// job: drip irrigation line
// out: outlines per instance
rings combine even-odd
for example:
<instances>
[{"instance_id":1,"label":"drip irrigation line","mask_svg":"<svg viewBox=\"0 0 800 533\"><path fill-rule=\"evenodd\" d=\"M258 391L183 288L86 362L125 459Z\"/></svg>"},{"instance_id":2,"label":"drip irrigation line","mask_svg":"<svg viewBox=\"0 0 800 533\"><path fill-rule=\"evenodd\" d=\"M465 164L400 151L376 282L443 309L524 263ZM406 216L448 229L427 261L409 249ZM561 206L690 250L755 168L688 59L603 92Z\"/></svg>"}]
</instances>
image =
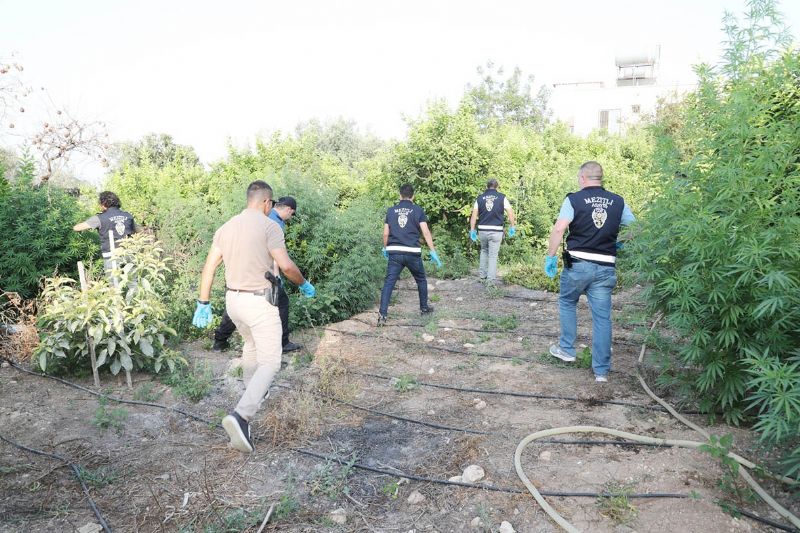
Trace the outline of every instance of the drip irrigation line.
<instances>
[{"instance_id":1,"label":"drip irrigation line","mask_svg":"<svg viewBox=\"0 0 800 533\"><path fill-rule=\"evenodd\" d=\"M459 387L431 383L427 382L417 381L418 385L436 388L481 394L487 394L517 397L564 401L571 401L588 404L607 404L638 408L659 412L665 412L664 408L657 406L651 406L614 400L606 400L579 398L574 396L552 395L511 391L493 390ZM370 373L350 370L353 374L387 380L393 379L393 377Z\"/></svg>"},{"instance_id":2,"label":"drip irrigation line","mask_svg":"<svg viewBox=\"0 0 800 533\"><path fill-rule=\"evenodd\" d=\"M28 447L18 443L0 434L0 440L10 445L26 452L56 460L65 463L61 466L68 466L71 470L79 483L83 493L92 511L103 529L107 533L111 533L111 529L92 498L80 472L79 466L63 457L59 455L46 452Z\"/></svg>"},{"instance_id":3,"label":"drip irrigation line","mask_svg":"<svg viewBox=\"0 0 800 533\"><path fill-rule=\"evenodd\" d=\"M81 385L53 376L39 373L26 369L7 358L0 356L0 360L6 361L12 367L19 371L35 376L53 380L65 385L101 398L105 398L116 403L145 406L159 408L165 410L172 411L208 425L219 425L218 423L204 418L182 409L161 404L154 403L135 400L129 400L97 392Z\"/></svg>"},{"instance_id":4,"label":"drip irrigation line","mask_svg":"<svg viewBox=\"0 0 800 533\"><path fill-rule=\"evenodd\" d=\"M354 332L327 327L324 327L325 330L347 335L358 337L364 337L375 338L411 346L423 347L428 349L463 355L496 358L510 360L519 360L531 363L535 361L526 358L508 355L478 352L474 352L430 344L423 344L403 339L388 337L382 335L364 332Z\"/></svg>"},{"instance_id":5,"label":"drip irrigation line","mask_svg":"<svg viewBox=\"0 0 800 533\"><path fill-rule=\"evenodd\" d=\"M477 489L515 494L525 494L524 490L518 488L487 485L483 485L417 476L396 471L371 467L358 463L303 449L293 449L297 453L323 460L335 462L341 465L349 465L354 468L375 473L387 475L394 477L404 478L415 481ZM541 493L554 497L586 497L591 498L612 497L616 494L605 492L580 492L546 491ZM637 493L627 494L627 498L639 498L643 499L666 498L687 499L688 495L677 493Z\"/></svg>"}]
</instances>

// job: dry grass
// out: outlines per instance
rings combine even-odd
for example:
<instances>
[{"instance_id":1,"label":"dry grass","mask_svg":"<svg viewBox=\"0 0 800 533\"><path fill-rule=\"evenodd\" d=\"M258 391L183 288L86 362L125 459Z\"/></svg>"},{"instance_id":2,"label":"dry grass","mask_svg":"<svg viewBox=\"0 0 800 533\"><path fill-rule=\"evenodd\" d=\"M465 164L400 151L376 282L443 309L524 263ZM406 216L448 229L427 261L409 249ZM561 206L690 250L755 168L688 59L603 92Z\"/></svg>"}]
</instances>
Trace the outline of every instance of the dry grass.
<instances>
[{"instance_id":1,"label":"dry grass","mask_svg":"<svg viewBox=\"0 0 800 533\"><path fill-rule=\"evenodd\" d=\"M25 301L16 293L0 291L0 356L4 357L17 362L29 361L39 342L38 332L35 326L35 314L34 310L35 302L31 300ZM13 332L2 326L14 326Z\"/></svg>"},{"instance_id":2,"label":"dry grass","mask_svg":"<svg viewBox=\"0 0 800 533\"><path fill-rule=\"evenodd\" d=\"M316 390L322 395L331 397L346 401L351 401L357 393L358 387L347 370L340 357L328 355L322 355L315 359L314 366L318 371Z\"/></svg>"},{"instance_id":3,"label":"dry grass","mask_svg":"<svg viewBox=\"0 0 800 533\"><path fill-rule=\"evenodd\" d=\"M292 390L276 399L267 403L268 412L262 420L262 424L266 429L266 437L274 447L292 447L297 446L320 434L325 422L324 418L325 404L309 390L305 388L298 390Z\"/></svg>"}]
</instances>

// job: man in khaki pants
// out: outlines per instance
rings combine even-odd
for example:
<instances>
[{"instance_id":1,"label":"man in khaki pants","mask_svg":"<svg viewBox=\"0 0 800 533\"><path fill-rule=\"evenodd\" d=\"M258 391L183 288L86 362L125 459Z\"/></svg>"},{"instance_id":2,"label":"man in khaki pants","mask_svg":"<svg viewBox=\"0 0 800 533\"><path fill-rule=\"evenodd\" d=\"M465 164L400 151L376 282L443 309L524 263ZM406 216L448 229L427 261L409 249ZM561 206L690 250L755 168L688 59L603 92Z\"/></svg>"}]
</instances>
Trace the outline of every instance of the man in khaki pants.
<instances>
[{"instance_id":1,"label":"man in khaki pants","mask_svg":"<svg viewBox=\"0 0 800 533\"><path fill-rule=\"evenodd\" d=\"M273 377L280 370L282 348L281 343L282 327L276 300L269 301L273 287L266 275L274 275L276 263L287 279L298 285L307 298L315 296L315 289L303 276L286 251L283 230L267 216L273 205L271 186L260 180L251 183L247 190L247 208L232 218L217 230L202 272L199 298L193 321L194 326L206 328L211 318L209 299L214 274L221 262L225 264L226 296L226 309L243 339L243 367L246 389L235 409L223 419L222 423L231 440L231 446L247 454L254 450L251 438L250 423L266 396Z\"/></svg>"}]
</instances>

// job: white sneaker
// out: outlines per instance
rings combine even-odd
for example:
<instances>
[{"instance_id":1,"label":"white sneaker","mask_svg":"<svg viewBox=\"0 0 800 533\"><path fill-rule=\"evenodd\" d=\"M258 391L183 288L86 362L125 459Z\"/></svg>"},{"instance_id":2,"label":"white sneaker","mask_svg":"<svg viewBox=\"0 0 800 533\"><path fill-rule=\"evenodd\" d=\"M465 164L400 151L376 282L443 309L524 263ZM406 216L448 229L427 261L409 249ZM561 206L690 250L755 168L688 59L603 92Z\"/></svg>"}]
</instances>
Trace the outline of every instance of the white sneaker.
<instances>
[{"instance_id":1,"label":"white sneaker","mask_svg":"<svg viewBox=\"0 0 800 533\"><path fill-rule=\"evenodd\" d=\"M604 383L608 382L608 380L607 376L605 376L595 375L595 381L598 383Z\"/></svg>"},{"instance_id":2,"label":"white sneaker","mask_svg":"<svg viewBox=\"0 0 800 533\"><path fill-rule=\"evenodd\" d=\"M549 349L549 353L555 357L560 359L566 362L573 362L576 360L575 356L570 355L564 351L558 346L552 344Z\"/></svg>"}]
</instances>

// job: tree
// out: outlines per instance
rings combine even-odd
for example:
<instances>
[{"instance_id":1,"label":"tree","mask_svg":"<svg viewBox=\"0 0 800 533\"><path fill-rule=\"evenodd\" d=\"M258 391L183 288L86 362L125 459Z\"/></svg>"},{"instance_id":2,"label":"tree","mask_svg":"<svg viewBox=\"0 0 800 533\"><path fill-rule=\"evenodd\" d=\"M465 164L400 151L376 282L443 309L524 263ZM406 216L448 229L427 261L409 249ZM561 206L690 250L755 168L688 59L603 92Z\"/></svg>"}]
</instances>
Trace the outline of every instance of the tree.
<instances>
[{"instance_id":1,"label":"tree","mask_svg":"<svg viewBox=\"0 0 800 533\"><path fill-rule=\"evenodd\" d=\"M186 145L176 144L171 135L151 133L134 143L119 143L112 148L113 157L116 159L115 170L122 170L126 165L139 167L148 162L158 169L162 169L173 163L189 166L199 166L200 161L193 147Z\"/></svg>"},{"instance_id":2,"label":"tree","mask_svg":"<svg viewBox=\"0 0 800 533\"><path fill-rule=\"evenodd\" d=\"M478 67L477 71L481 79L478 85L467 84L465 99L471 103L480 126L484 129L495 125L514 124L531 127L538 131L542 130L546 124L550 114L547 105L550 92L542 86L534 97L533 92L534 75L530 75L523 79L522 71L516 66L509 78L503 79L503 67L497 67L490 61L483 67Z\"/></svg>"}]
</instances>

